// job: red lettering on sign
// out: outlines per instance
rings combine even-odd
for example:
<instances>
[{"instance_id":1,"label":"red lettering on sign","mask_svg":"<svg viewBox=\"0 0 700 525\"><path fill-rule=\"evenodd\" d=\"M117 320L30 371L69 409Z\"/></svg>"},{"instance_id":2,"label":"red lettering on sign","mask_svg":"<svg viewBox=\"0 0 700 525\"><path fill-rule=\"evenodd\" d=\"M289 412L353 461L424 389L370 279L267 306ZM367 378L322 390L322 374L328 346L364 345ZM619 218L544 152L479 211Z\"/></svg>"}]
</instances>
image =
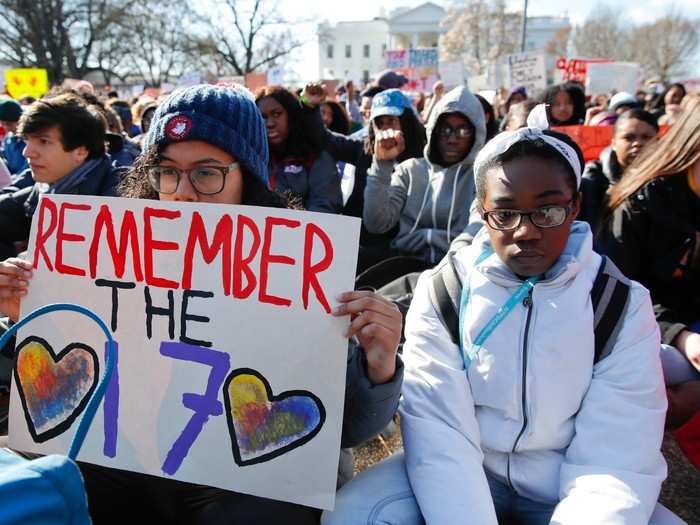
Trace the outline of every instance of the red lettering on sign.
<instances>
[{"instance_id":1,"label":"red lettering on sign","mask_svg":"<svg viewBox=\"0 0 700 525\"><path fill-rule=\"evenodd\" d=\"M266 217L265 222L264 239L260 262L260 285L258 297L260 302L283 306L291 306L291 300L289 299L267 294L267 287L269 267L270 264L279 264L294 265L296 261L291 257L280 255L270 253L272 238L272 231L275 226L283 226L289 228L296 228L300 226L300 221L274 217Z\"/></svg>"},{"instance_id":2,"label":"red lettering on sign","mask_svg":"<svg viewBox=\"0 0 700 525\"><path fill-rule=\"evenodd\" d=\"M144 257L145 277L146 285L164 288L178 288L179 284L175 281L154 275L153 260L154 251L172 251L180 249L178 243L154 239L153 234L152 219L160 219L173 220L178 218L182 215L180 211L175 211L146 207L143 212L144 222Z\"/></svg>"}]
</instances>

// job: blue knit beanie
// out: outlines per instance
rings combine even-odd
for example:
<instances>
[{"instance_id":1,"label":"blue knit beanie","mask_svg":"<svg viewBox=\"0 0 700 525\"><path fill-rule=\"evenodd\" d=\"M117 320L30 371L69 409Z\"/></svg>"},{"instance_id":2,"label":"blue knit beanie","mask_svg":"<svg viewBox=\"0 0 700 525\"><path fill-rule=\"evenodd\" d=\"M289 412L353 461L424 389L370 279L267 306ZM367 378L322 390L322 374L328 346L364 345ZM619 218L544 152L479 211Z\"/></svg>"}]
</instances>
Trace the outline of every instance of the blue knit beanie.
<instances>
[{"instance_id":1,"label":"blue knit beanie","mask_svg":"<svg viewBox=\"0 0 700 525\"><path fill-rule=\"evenodd\" d=\"M158 105L144 143L144 149L156 144L161 149L171 143L195 140L204 141L225 151L231 155L251 174L257 176L266 186L268 179L268 143L265 123L254 101L242 91L232 87L222 87L210 85L198 85L176 91Z\"/></svg>"}]
</instances>

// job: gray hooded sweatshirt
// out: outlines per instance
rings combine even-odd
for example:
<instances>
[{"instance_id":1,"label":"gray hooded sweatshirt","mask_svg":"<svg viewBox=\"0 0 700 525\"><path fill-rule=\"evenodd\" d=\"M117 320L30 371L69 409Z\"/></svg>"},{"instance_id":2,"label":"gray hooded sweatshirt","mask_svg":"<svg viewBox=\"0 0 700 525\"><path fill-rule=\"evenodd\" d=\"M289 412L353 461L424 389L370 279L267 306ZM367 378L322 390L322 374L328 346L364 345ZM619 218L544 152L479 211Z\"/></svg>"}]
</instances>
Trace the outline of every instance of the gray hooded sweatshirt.
<instances>
[{"instance_id":1,"label":"gray hooded sweatshirt","mask_svg":"<svg viewBox=\"0 0 700 525\"><path fill-rule=\"evenodd\" d=\"M363 222L371 233L384 233L399 223L399 231L391 246L407 254L416 255L433 264L437 263L447 252L451 241L464 230L468 223L470 207L475 196L475 185L472 170L473 161L485 142L486 131L483 109L476 97L466 87L458 87L445 94L431 113L426 129L428 139L423 158L409 159L397 165L392 161L382 161L375 158L368 172L364 198ZM440 116L447 113L461 113L471 122L475 129L473 144L466 157L459 163L446 167L431 162L431 148L438 146L431 143L433 132Z\"/></svg>"}]
</instances>

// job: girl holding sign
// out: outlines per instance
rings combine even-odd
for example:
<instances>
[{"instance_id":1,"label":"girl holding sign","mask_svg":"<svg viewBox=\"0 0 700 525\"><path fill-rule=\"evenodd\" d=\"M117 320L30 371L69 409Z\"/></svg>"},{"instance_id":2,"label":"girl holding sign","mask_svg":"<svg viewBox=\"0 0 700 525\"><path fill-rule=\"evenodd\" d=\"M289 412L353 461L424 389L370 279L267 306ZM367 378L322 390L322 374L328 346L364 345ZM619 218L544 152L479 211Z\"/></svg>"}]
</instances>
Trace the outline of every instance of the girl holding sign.
<instances>
[{"instance_id":1,"label":"girl holding sign","mask_svg":"<svg viewBox=\"0 0 700 525\"><path fill-rule=\"evenodd\" d=\"M144 153L123 181L121 191L123 196L171 201L285 207L285 199L267 188L268 147L265 123L252 98L237 89L209 86L195 86L176 92L164 101L156 111L146 140ZM299 505L89 464L81 464L91 513L95 523L127 522L218 523L235 524L268 523L311 524L318 522L320 511ZM390 420L398 403L403 367L396 353L402 327L401 316L397 308L377 295L366 292L347 292L337 299L340 304L332 314L336 316L350 315L352 320L346 336L359 343L349 345L345 406L341 443L343 447L355 446L380 431ZM26 294L31 278L31 265L18 259L10 259L0 263L0 310L14 320L18 319L20 298Z\"/></svg>"}]
</instances>

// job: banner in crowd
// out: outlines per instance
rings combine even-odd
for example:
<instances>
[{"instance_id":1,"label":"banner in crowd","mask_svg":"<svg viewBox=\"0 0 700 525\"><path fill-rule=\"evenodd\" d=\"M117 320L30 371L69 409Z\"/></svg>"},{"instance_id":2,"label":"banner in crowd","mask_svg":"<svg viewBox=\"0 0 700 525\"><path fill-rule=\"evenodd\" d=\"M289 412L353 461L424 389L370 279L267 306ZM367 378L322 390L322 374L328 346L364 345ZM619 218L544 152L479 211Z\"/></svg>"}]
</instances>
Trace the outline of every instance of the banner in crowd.
<instances>
[{"instance_id":1,"label":"banner in crowd","mask_svg":"<svg viewBox=\"0 0 700 525\"><path fill-rule=\"evenodd\" d=\"M638 63L620 62L612 62L608 63L592 63L587 66L587 74L585 86L587 95L595 96L601 94L607 94L613 92L619 92L623 91L634 94L640 86L641 78L641 69Z\"/></svg>"},{"instance_id":2,"label":"banner in crowd","mask_svg":"<svg viewBox=\"0 0 700 525\"><path fill-rule=\"evenodd\" d=\"M31 96L38 99L49 91L48 74L46 69L38 68L13 68L5 70L4 78L7 92L13 99L19 99L25 96Z\"/></svg>"},{"instance_id":3,"label":"banner in crowd","mask_svg":"<svg viewBox=\"0 0 700 525\"><path fill-rule=\"evenodd\" d=\"M360 220L343 216L257 207L183 203L97 197L44 195L33 218L28 257L36 271L28 294L22 302L22 316L47 303L74 302L92 310L109 325L118 344L118 363L79 457L81 461L322 508L333 507L343 414L347 340L342 336L350 320L329 315L339 293L353 289ZM39 454L66 453L79 419L105 367L105 334L74 312L59 312L33 320L17 335L17 359L10 408L10 446Z\"/></svg>"},{"instance_id":4,"label":"banner in crowd","mask_svg":"<svg viewBox=\"0 0 700 525\"><path fill-rule=\"evenodd\" d=\"M561 57L556 61L555 72L555 83L570 81L576 81L585 86L589 64L602 63L609 63L613 61L608 59L574 58Z\"/></svg>"},{"instance_id":5,"label":"banner in crowd","mask_svg":"<svg viewBox=\"0 0 700 525\"><path fill-rule=\"evenodd\" d=\"M393 70L400 69L406 69L408 66L408 51L404 50L386 50L385 55L386 67Z\"/></svg>"},{"instance_id":6,"label":"banner in crowd","mask_svg":"<svg viewBox=\"0 0 700 525\"><path fill-rule=\"evenodd\" d=\"M609 146L612 140L614 130L614 126L588 126L579 125L573 126L554 127L553 129L569 135L581 148L586 163L592 160L598 160L602 151ZM660 137L664 135L668 130L670 126L661 126L659 132Z\"/></svg>"},{"instance_id":7,"label":"banner in crowd","mask_svg":"<svg viewBox=\"0 0 700 525\"><path fill-rule=\"evenodd\" d=\"M508 56L508 63L510 83L511 88L519 86L524 86L531 97L536 93L547 88L547 79L544 54L526 52L524 53L513 54Z\"/></svg>"},{"instance_id":8,"label":"banner in crowd","mask_svg":"<svg viewBox=\"0 0 700 525\"><path fill-rule=\"evenodd\" d=\"M433 84L438 80L438 48L412 48L408 50L389 50L385 51L385 59L386 67L402 74L409 80L408 85L404 88L415 91L426 91L431 89Z\"/></svg>"}]
</instances>

